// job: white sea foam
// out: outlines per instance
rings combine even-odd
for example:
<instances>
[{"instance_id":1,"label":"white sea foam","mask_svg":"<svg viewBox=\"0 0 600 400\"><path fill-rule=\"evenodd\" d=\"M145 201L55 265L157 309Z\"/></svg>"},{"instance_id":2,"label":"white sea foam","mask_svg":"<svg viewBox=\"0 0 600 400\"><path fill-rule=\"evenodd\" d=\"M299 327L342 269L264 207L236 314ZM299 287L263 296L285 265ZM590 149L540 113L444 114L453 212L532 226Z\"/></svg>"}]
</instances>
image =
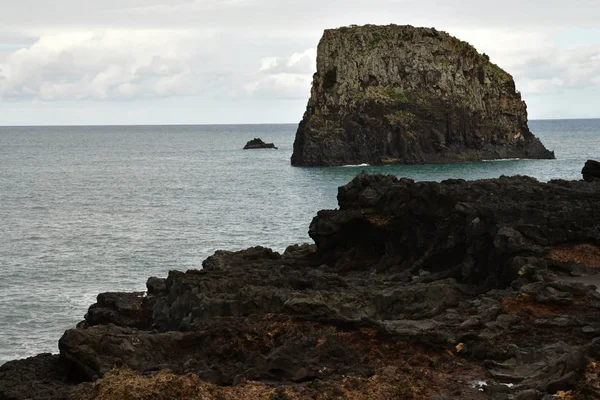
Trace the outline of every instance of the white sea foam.
<instances>
[{"instance_id":1,"label":"white sea foam","mask_svg":"<svg viewBox=\"0 0 600 400\"><path fill-rule=\"evenodd\" d=\"M470 381L470 386L473 388L477 389L480 391L484 391L484 387L488 386L489 385L487 381L481 380ZM514 384L510 383L499 383L500 385L504 385L510 388L514 387Z\"/></svg>"},{"instance_id":2,"label":"white sea foam","mask_svg":"<svg viewBox=\"0 0 600 400\"><path fill-rule=\"evenodd\" d=\"M365 164L349 165L344 165L341 167L361 167L370 166L370 164L366 164L365 162Z\"/></svg>"}]
</instances>

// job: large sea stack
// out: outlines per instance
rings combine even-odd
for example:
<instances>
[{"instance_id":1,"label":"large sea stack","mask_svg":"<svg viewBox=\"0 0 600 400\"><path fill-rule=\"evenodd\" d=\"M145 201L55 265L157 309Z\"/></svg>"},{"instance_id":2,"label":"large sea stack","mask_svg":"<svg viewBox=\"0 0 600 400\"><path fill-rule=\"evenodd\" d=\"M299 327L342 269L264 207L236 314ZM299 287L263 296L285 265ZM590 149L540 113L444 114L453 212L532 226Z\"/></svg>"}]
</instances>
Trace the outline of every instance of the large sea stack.
<instances>
[{"instance_id":1,"label":"large sea stack","mask_svg":"<svg viewBox=\"0 0 600 400\"><path fill-rule=\"evenodd\" d=\"M307 109L297 131L291 163L297 166L330 166L367 163L376 165L389 164L435 163L509 158L551 159L555 156L528 130L526 105L516 88L512 77L469 44L435 29L393 25L385 26L368 25L326 30L318 47L317 68Z\"/></svg>"}]
</instances>

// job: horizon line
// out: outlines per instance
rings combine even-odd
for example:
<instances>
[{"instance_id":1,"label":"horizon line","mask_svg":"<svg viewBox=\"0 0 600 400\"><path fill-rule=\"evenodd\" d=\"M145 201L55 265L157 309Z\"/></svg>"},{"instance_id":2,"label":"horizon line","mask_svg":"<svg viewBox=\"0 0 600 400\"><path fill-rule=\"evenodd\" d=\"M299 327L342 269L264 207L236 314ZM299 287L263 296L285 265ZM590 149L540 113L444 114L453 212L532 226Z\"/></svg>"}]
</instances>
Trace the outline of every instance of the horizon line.
<instances>
[{"instance_id":1,"label":"horizon line","mask_svg":"<svg viewBox=\"0 0 600 400\"><path fill-rule=\"evenodd\" d=\"M262 122L260 123L166 123L150 124L146 123L136 124L128 124L130 123L122 124L65 124L49 125L45 124L21 125L0 125L1 128L22 127L110 127L133 126L237 126L252 125L256 126L265 125L298 125L300 122ZM534 121L558 121L581 120L600 120L600 117L585 117L583 118L537 118L529 119L529 122Z\"/></svg>"}]
</instances>

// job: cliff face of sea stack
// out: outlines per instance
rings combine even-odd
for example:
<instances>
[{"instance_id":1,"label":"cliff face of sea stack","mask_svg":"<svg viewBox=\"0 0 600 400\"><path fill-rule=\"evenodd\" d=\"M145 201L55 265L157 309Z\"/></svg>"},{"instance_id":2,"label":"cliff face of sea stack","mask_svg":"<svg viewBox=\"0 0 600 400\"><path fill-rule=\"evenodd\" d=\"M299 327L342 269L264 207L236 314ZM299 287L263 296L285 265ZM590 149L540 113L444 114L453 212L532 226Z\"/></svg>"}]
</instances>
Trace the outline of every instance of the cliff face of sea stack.
<instances>
[{"instance_id":1,"label":"cliff face of sea stack","mask_svg":"<svg viewBox=\"0 0 600 400\"><path fill-rule=\"evenodd\" d=\"M434 29L405 26L368 26L326 30L318 47L317 68L307 109L297 131L291 163L297 166L329 166L367 163L375 165L405 163L435 163L508 158L553 159L554 155L528 129L526 105L517 91L512 77L467 43Z\"/></svg>"}]
</instances>

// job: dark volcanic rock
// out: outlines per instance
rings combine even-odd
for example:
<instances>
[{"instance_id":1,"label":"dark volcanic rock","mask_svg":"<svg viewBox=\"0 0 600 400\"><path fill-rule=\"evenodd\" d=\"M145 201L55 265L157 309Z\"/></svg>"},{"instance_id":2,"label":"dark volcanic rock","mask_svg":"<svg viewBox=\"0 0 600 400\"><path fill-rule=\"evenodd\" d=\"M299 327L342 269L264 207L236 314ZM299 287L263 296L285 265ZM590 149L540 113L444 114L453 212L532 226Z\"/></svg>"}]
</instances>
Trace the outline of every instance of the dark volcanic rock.
<instances>
[{"instance_id":1,"label":"dark volcanic rock","mask_svg":"<svg viewBox=\"0 0 600 400\"><path fill-rule=\"evenodd\" d=\"M368 26L326 30L318 47L317 68L307 109L297 131L291 163L298 166L330 166L352 164L434 163L507 158L554 158L554 154L546 149L528 128L526 105L517 91L512 77L468 44L438 30L408 26Z\"/></svg>"},{"instance_id":2,"label":"dark volcanic rock","mask_svg":"<svg viewBox=\"0 0 600 400\"><path fill-rule=\"evenodd\" d=\"M111 323L122 326L131 326L141 328L145 328L149 326L150 322L150 314L142 312L142 304L146 295L142 292L134 293L103 293L97 296L97 303L90 307L85 317L86 323L91 326Z\"/></svg>"},{"instance_id":3,"label":"dark volcanic rock","mask_svg":"<svg viewBox=\"0 0 600 400\"><path fill-rule=\"evenodd\" d=\"M505 286L516 278L521 266L540 261L549 246L557 246L564 243L590 242L596 245L600 244L600 228L596 225L600 218L600 211L594 205L600 198L600 186L577 182L553 181L543 184L530 177L517 177L478 181L448 180L441 183L416 182L391 176L371 175L363 173L338 191L340 210L320 211L311 224L309 232L328 265L345 269L365 267L381 272L388 271L394 273L409 271L412 275L421 270L447 277L451 276L463 282Z\"/></svg>"},{"instance_id":4,"label":"dark volcanic rock","mask_svg":"<svg viewBox=\"0 0 600 400\"><path fill-rule=\"evenodd\" d=\"M259 138L253 138L255 139L251 140L245 145L244 150L249 149L277 149L273 143L266 143Z\"/></svg>"},{"instance_id":5,"label":"dark volcanic rock","mask_svg":"<svg viewBox=\"0 0 600 400\"><path fill-rule=\"evenodd\" d=\"M48 354L41 354L24 360L12 361L0 366L0 399L7 400L29 399L34 400L59 399L67 399L75 384L68 380L69 371L64 362L61 362L59 356Z\"/></svg>"},{"instance_id":6,"label":"dark volcanic rock","mask_svg":"<svg viewBox=\"0 0 600 400\"><path fill-rule=\"evenodd\" d=\"M600 162L592 160L588 160L585 165L582 171L583 179L586 181L600 180Z\"/></svg>"},{"instance_id":7,"label":"dark volcanic rock","mask_svg":"<svg viewBox=\"0 0 600 400\"><path fill-rule=\"evenodd\" d=\"M595 287L582 284L580 274L600 272L600 183L556 181L541 183L532 178L516 177L477 181L415 182L390 176L361 174L338 191L339 210L320 211L309 228L316 245L292 245L282 254L260 246L237 252L218 251L203 263L204 270L171 271L166 279L149 278L147 294L101 294L78 329L69 329L59 341L60 356L44 355L0 367L0 399L43 398L105 399L164 398L222 398L357 399L380 398L535 399L569 390L574 399L591 399L600 393L600 324L600 294ZM484 393L471 385L485 379L489 386ZM21 378L36 389L27 389Z\"/></svg>"}]
</instances>

